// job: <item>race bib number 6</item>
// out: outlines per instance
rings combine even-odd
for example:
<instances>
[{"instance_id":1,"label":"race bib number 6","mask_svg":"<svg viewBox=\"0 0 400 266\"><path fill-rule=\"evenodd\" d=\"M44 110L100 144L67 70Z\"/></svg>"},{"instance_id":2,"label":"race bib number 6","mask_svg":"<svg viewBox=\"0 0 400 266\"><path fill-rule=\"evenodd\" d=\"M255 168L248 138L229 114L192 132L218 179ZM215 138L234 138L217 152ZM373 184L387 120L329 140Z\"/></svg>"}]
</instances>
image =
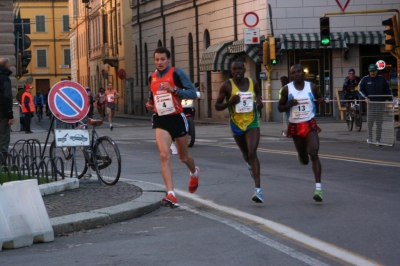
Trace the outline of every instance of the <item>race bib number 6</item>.
<instances>
[{"instance_id":1,"label":"race bib number 6","mask_svg":"<svg viewBox=\"0 0 400 266\"><path fill-rule=\"evenodd\" d=\"M252 112L254 107L253 94L252 92L239 92L236 94L240 96L240 101L239 103L235 105L235 109L236 113L243 113Z\"/></svg>"},{"instance_id":2,"label":"race bib number 6","mask_svg":"<svg viewBox=\"0 0 400 266\"><path fill-rule=\"evenodd\" d=\"M173 103L172 96L170 93L165 93L163 94L159 94L154 96L155 103L157 112L159 116L167 115L175 112L176 111L175 107Z\"/></svg>"}]
</instances>

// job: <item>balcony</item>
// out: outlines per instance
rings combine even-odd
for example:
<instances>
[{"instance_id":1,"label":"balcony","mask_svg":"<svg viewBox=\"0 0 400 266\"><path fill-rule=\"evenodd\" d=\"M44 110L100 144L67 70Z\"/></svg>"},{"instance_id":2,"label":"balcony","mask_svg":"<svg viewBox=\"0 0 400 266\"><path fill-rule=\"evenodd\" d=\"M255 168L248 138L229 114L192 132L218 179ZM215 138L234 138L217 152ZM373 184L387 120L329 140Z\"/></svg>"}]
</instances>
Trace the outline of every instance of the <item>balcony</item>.
<instances>
[{"instance_id":1,"label":"balcony","mask_svg":"<svg viewBox=\"0 0 400 266\"><path fill-rule=\"evenodd\" d=\"M104 64L107 64L113 67L118 67L118 59L117 48L117 44L112 45L104 44L102 47L102 60Z\"/></svg>"}]
</instances>

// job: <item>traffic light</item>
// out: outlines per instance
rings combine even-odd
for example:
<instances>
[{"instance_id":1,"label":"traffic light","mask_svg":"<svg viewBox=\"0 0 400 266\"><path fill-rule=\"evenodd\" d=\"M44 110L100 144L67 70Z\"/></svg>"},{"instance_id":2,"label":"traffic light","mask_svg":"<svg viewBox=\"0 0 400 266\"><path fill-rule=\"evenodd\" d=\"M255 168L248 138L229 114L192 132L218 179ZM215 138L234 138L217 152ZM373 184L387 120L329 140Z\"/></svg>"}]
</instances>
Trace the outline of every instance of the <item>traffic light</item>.
<instances>
[{"instance_id":1,"label":"traffic light","mask_svg":"<svg viewBox=\"0 0 400 266\"><path fill-rule=\"evenodd\" d=\"M269 50L269 43L266 39L263 43L263 65L265 66L269 65L269 59L270 55Z\"/></svg>"},{"instance_id":2,"label":"traffic light","mask_svg":"<svg viewBox=\"0 0 400 266\"><path fill-rule=\"evenodd\" d=\"M392 15L389 19L382 21L382 25L385 26L386 30L384 32L386 36L385 45L385 50L390 51L394 49L395 47L400 46L400 41L399 30L397 26L397 22L396 15Z\"/></svg>"},{"instance_id":3,"label":"traffic light","mask_svg":"<svg viewBox=\"0 0 400 266\"><path fill-rule=\"evenodd\" d=\"M330 44L330 28L329 17L321 17L320 20L320 42L322 46L329 46Z\"/></svg>"},{"instance_id":4,"label":"traffic light","mask_svg":"<svg viewBox=\"0 0 400 266\"><path fill-rule=\"evenodd\" d=\"M275 38L273 37L269 37L269 60L271 65L276 65L277 63L276 55Z\"/></svg>"},{"instance_id":5,"label":"traffic light","mask_svg":"<svg viewBox=\"0 0 400 266\"><path fill-rule=\"evenodd\" d=\"M31 60L31 51L29 50L24 50L21 56L22 63L21 61L21 72L18 74L21 76L28 73L30 72L27 69L27 68Z\"/></svg>"}]
</instances>

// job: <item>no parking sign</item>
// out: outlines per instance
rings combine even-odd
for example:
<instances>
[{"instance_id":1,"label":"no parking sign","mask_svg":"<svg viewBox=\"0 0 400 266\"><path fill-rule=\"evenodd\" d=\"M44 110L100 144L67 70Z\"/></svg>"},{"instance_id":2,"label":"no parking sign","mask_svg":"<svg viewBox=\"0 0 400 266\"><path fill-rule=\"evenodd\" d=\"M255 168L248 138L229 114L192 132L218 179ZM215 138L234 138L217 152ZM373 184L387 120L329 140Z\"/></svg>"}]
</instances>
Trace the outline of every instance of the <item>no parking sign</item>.
<instances>
[{"instance_id":1,"label":"no parking sign","mask_svg":"<svg viewBox=\"0 0 400 266\"><path fill-rule=\"evenodd\" d=\"M48 97L48 102L50 110L55 117L64 122L69 123L75 123L85 118L89 110L90 105L87 93L84 87L78 83L71 81L62 81L55 84L50 91Z\"/></svg>"}]
</instances>

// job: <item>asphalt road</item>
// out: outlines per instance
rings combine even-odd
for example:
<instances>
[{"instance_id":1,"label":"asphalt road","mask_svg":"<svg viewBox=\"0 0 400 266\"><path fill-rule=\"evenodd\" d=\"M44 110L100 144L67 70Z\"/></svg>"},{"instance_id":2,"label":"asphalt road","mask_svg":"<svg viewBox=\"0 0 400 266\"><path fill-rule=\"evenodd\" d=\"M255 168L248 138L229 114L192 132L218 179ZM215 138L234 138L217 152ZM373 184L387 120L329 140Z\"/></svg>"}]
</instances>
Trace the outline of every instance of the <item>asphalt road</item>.
<instances>
[{"instance_id":1,"label":"asphalt road","mask_svg":"<svg viewBox=\"0 0 400 266\"><path fill-rule=\"evenodd\" d=\"M53 265L230 265L343 265L351 263L358 265L378 264L387 265L396 265L400 259L398 222L400 218L399 205L398 148L394 147L378 147L359 142L340 140L322 140L320 153L323 172L322 179L324 198L323 203L315 203L312 198L315 189L311 166L302 166L297 162L292 141L286 138L265 136L261 138L258 156L261 163L262 186L264 193L264 204L255 204L251 199L254 186L239 151L236 147L226 125L208 125L196 124L197 140L195 146L189 150L200 169L200 185L195 195L187 194L188 171L175 155L171 160L180 208L176 209L162 208L143 217L93 230L80 232L57 238L54 243L38 244L24 249L1 251L0 262L16 265L42 265L46 263ZM122 178L141 180L162 185L158 155L149 121L116 119L114 131L110 132L106 125L98 129L99 133L109 135L117 141L123 159ZM45 133L40 138L45 139Z\"/></svg>"}]
</instances>

